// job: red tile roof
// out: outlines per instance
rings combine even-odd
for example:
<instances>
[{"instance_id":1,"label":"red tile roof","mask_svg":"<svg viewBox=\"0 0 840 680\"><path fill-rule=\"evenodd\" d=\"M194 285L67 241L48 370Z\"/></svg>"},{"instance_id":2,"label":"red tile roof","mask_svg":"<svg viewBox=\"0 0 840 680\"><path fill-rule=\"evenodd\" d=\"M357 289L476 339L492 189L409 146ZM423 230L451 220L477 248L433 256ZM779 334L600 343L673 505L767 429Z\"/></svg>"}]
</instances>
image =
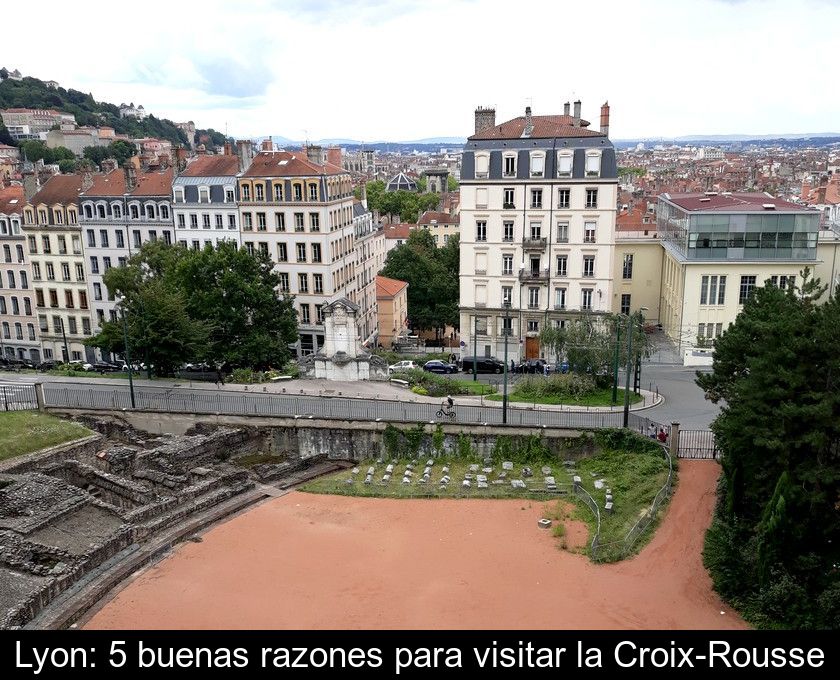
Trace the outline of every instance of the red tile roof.
<instances>
[{"instance_id":1,"label":"red tile roof","mask_svg":"<svg viewBox=\"0 0 840 680\"><path fill-rule=\"evenodd\" d=\"M709 195L702 193L685 193L683 194L663 194L663 198L687 211L694 212L752 212L765 210L764 205L774 205L773 210L782 212L805 211L805 207L762 193L733 193Z\"/></svg>"},{"instance_id":2,"label":"red tile roof","mask_svg":"<svg viewBox=\"0 0 840 680\"><path fill-rule=\"evenodd\" d=\"M397 224L393 224L385 225L384 229L385 237L388 239L400 239L407 240L410 232L411 231L416 229L417 225L409 223L399 223Z\"/></svg>"},{"instance_id":3,"label":"red tile roof","mask_svg":"<svg viewBox=\"0 0 840 680\"><path fill-rule=\"evenodd\" d=\"M167 197L171 195L171 187L173 179L173 172L171 167L161 172L147 173L138 173L137 178L137 187L131 193L132 196L165 196Z\"/></svg>"},{"instance_id":4,"label":"red tile roof","mask_svg":"<svg viewBox=\"0 0 840 680\"><path fill-rule=\"evenodd\" d=\"M425 211L418 221L418 225L430 225L433 221L439 224L458 224L459 222L458 218L446 212Z\"/></svg>"},{"instance_id":5,"label":"red tile roof","mask_svg":"<svg viewBox=\"0 0 840 680\"><path fill-rule=\"evenodd\" d=\"M14 185L6 187L0 186L0 213L5 214L11 214L20 213L25 203L25 196L23 187L18 185Z\"/></svg>"},{"instance_id":6,"label":"red tile roof","mask_svg":"<svg viewBox=\"0 0 840 680\"><path fill-rule=\"evenodd\" d=\"M407 288L409 284L406 282L378 275L376 278L376 291L377 299L384 298L394 298L402 291Z\"/></svg>"},{"instance_id":7,"label":"red tile roof","mask_svg":"<svg viewBox=\"0 0 840 680\"><path fill-rule=\"evenodd\" d=\"M189 163L181 175L188 177L210 177L235 176L239 171L239 160L238 156L232 155L212 155L210 156L200 156Z\"/></svg>"},{"instance_id":8,"label":"red tile roof","mask_svg":"<svg viewBox=\"0 0 840 680\"><path fill-rule=\"evenodd\" d=\"M590 122L581 119L579 127L573 126L573 116L557 115L532 116L533 129L528 138L581 137L606 136L599 131L586 129ZM469 137L468 140L514 139L521 138L525 128L525 116L521 116L503 123L486 129Z\"/></svg>"},{"instance_id":9,"label":"red tile roof","mask_svg":"<svg viewBox=\"0 0 840 680\"><path fill-rule=\"evenodd\" d=\"M82 183L82 176L78 174L70 175L56 175L50 178L36 194L31 201L31 205L47 204L47 205L75 203L81 191Z\"/></svg>"},{"instance_id":10,"label":"red tile roof","mask_svg":"<svg viewBox=\"0 0 840 680\"><path fill-rule=\"evenodd\" d=\"M344 170L330 164L322 165L311 162L303 152L271 151L257 153L250 166L242 176L247 177L280 177L325 175L345 174Z\"/></svg>"},{"instance_id":11,"label":"red tile roof","mask_svg":"<svg viewBox=\"0 0 840 680\"><path fill-rule=\"evenodd\" d=\"M105 174L97 174L93 176L93 183L91 187L80 194L86 196L122 196L126 193L125 175L123 170L119 168Z\"/></svg>"}]
</instances>

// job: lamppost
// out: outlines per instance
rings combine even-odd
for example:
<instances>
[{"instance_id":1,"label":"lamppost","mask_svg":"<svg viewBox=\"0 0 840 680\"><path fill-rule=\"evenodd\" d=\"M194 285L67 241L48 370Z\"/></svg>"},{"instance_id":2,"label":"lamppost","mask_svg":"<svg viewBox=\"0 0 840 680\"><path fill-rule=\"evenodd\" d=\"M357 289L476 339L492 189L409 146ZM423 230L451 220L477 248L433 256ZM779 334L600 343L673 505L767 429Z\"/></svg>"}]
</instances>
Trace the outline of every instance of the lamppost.
<instances>
[{"instance_id":1,"label":"lamppost","mask_svg":"<svg viewBox=\"0 0 840 680\"><path fill-rule=\"evenodd\" d=\"M128 371L131 405L132 409L136 409L135 396L133 382L132 369L129 344L127 330L127 323L125 307L125 295L119 295L118 297L122 320L126 363Z\"/></svg>"},{"instance_id":2,"label":"lamppost","mask_svg":"<svg viewBox=\"0 0 840 680\"><path fill-rule=\"evenodd\" d=\"M628 428L629 418L630 390L630 381L632 354L633 317L633 316L628 314L627 332L628 336L627 359L625 382L624 404L623 423L624 428ZM639 311L647 311L648 308L643 306Z\"/></svg>"},{"instance_id":3,"label":"lamppost","mask_svg":"<svg viewBox=\"0 0 840 680\"><path fill-rule=\"evenodd\" d=\"M63 359L64 363L69 362L70 358L69 349L65 329L63 317L59 317L61 328L62 335L63 339Z\"/></svg>"},{"instance_id":4,"label":"lamppost","mask_svg":"<svg viewBox=\"0 0 840 680\"><path fill-rule=\"evenodd\" d=\"M506 300L503 304L505 311L503 333L505 338L504 355L504 368L503 391L503 415L502 420L503 424L507 424L508 402L508 339L512 331L512 327L510 323L510 311L511 303Z\"/></svg>"},{"instance_id":5,"label":"lamppost","mask_svg":"<svg viewBox=\"0 0 840 680\"><path fill-rule=\"evenodd\" d=\"M477 381L477 346L478 324L478 316L476 314L475 319L473 337L474 343L473 366L473 381Z\"/></svg>"}]
</instances>

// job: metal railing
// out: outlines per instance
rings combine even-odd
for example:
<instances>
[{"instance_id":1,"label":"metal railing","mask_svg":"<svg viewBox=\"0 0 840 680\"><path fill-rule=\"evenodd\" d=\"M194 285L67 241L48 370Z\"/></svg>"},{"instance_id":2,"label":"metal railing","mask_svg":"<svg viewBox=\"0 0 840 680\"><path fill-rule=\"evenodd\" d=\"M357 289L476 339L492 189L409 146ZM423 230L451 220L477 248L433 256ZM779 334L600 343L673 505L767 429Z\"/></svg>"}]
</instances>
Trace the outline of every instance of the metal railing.
<instances>
[{"instance_id":1,"label":"metal railing","mask_svg":"<svg viewBox=\"0 0 840 680\"><path fill-rule=\"evenodd\" d=\"M135 387L136 409L180 413L321 418L325 419L409 422L437 422L438 403L323 396L297 396L260 392L231 391L200 388ZM121 410L132 408L128 387L91 385L86 383L45 383L43 387L45 406L57 408L75 408L99 410ZM622 411L550 410L546 409L513 407L508 411L508 424L514 426L551 427L574 429L622 428ZM447 422L477 425L502 425L502 410L500 401L491 406L456 404L456 418ZM652 424L658 428L663 426L643 416L630 413L629 427L644 435Z\"/></svg>"},{"instance_id":2,"label":"metal railing","mask_svg":"<svg viewBox=\"0 0 840 680\"><path fill-rule=\"evenodd\" d=\"M0 386L0 408L4 411L16 411L37 409L38 405L35 385L31 384L4 384Z\"/></svg>"}]
</instances>

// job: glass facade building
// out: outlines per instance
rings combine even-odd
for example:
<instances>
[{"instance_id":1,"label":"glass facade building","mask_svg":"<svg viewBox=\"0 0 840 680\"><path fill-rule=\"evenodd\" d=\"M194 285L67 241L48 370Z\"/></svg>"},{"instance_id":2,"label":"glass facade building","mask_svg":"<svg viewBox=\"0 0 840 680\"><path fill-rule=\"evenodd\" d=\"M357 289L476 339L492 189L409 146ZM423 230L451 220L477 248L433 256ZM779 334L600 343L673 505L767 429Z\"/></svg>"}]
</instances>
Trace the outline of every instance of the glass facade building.
<instances>
[{"instance_id":1,"label":"glass facade building","mask_svg":"<svg viewBox=\"0 0 840 680\"><path fill-rule=\"evenodd\" d=\"M719 209L713 211L687 210L660 196L657 209L657 227L662 239L687 260L766 261L783 260L812 261L816 260L820 216L818 212L804 209L799 211L764 209L758 204L755 211L736 210L731 212Z\"/></svg>"}]
</instances>

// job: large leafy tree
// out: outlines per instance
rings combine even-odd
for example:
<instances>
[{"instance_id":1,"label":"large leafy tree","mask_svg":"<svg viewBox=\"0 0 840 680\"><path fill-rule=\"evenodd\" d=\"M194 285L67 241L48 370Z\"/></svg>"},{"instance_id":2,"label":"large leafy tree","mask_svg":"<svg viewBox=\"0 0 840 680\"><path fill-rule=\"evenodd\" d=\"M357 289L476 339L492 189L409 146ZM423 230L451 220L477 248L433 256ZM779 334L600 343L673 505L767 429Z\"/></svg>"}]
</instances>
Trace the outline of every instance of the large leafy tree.
<instances>
[{"instance_id":1,"label":"large leafy tree","mask_svg":"<svg viewBox=\"0 0 840 680\"><path fill-rule=\"evenodd\" d=\"M801 287L782 290L768 283L755 291L734 323L716 341L712 373L698 374L697 383L705 390L707 398L724 404L712 427L722 454L723 474L716 517L709 532L704 555L719 592L743 607L755 623L797 627L840 626L840 578L836 566L840 557L840 519L837 509L840 498L840 300L836 295L823 304L816 304L826 290L805 271Z\"/></svg>"},{"instance_id":2,"label":"large leafy tree","mask_svg":"<svg viewBox=\"0 0 840 680\"><path fill-rule=\"evenodd\" d=\"M72 151L64 147L49 148L42 140L27 140L20 143L20 152L25 153L27 160L34 162L38 160L42 160L47 164L51 164L58 163L62 160L73 160L75 156Z\"/></svg>"},{"instance_id":3,"label":"large leafy tree","mask_svg":"<svg viewBox=\"0 0 840 680\"><path fill-rule=\"evenodd\" d=\"M83 153L84 157L97 165L101 164L103 160L110 158L114 159L121 165L126 161L137 153L136 147L132 144L123 140L116 140L105 146L89 146L84 148Z\"/></svg>"},{"instance_id":4,"label":"large leafy tree","mask_svg":"<svg viewBox=\"0 0 840 680\"><path fill-rule=\"evenodd\" d=\"M182 363L198 361L257 368L281 367L291 355L288 345L297 339L297 324L291 298L277 296L278 276L272 271L273 263L264 255L253 256L230 242L196 251L154 242L145 244L125 267L109 269L103 277L108 290L123 295L129 328L129 338L133 353L148 364L153 364L157 373L166 374ZM101 332L90 340L89 344L122 354L122 324L106 322Z\"/></svg>"},{"instance_id":5,"label":"large leafy tree","mask_svg":"<svg viewBox=\"0 0 840 680\"><path fill-rule=\"evenodd\" d=\"M412 329L435 330L439 335L448 325L458 327L459 273L458 238L450 239L445 247L437 248L431 235L426 229L417 229L410 233L407 242L393 249L389 254L381 274L388 277L408 282L408 315Z\"/></svg>"}]
</instances>

